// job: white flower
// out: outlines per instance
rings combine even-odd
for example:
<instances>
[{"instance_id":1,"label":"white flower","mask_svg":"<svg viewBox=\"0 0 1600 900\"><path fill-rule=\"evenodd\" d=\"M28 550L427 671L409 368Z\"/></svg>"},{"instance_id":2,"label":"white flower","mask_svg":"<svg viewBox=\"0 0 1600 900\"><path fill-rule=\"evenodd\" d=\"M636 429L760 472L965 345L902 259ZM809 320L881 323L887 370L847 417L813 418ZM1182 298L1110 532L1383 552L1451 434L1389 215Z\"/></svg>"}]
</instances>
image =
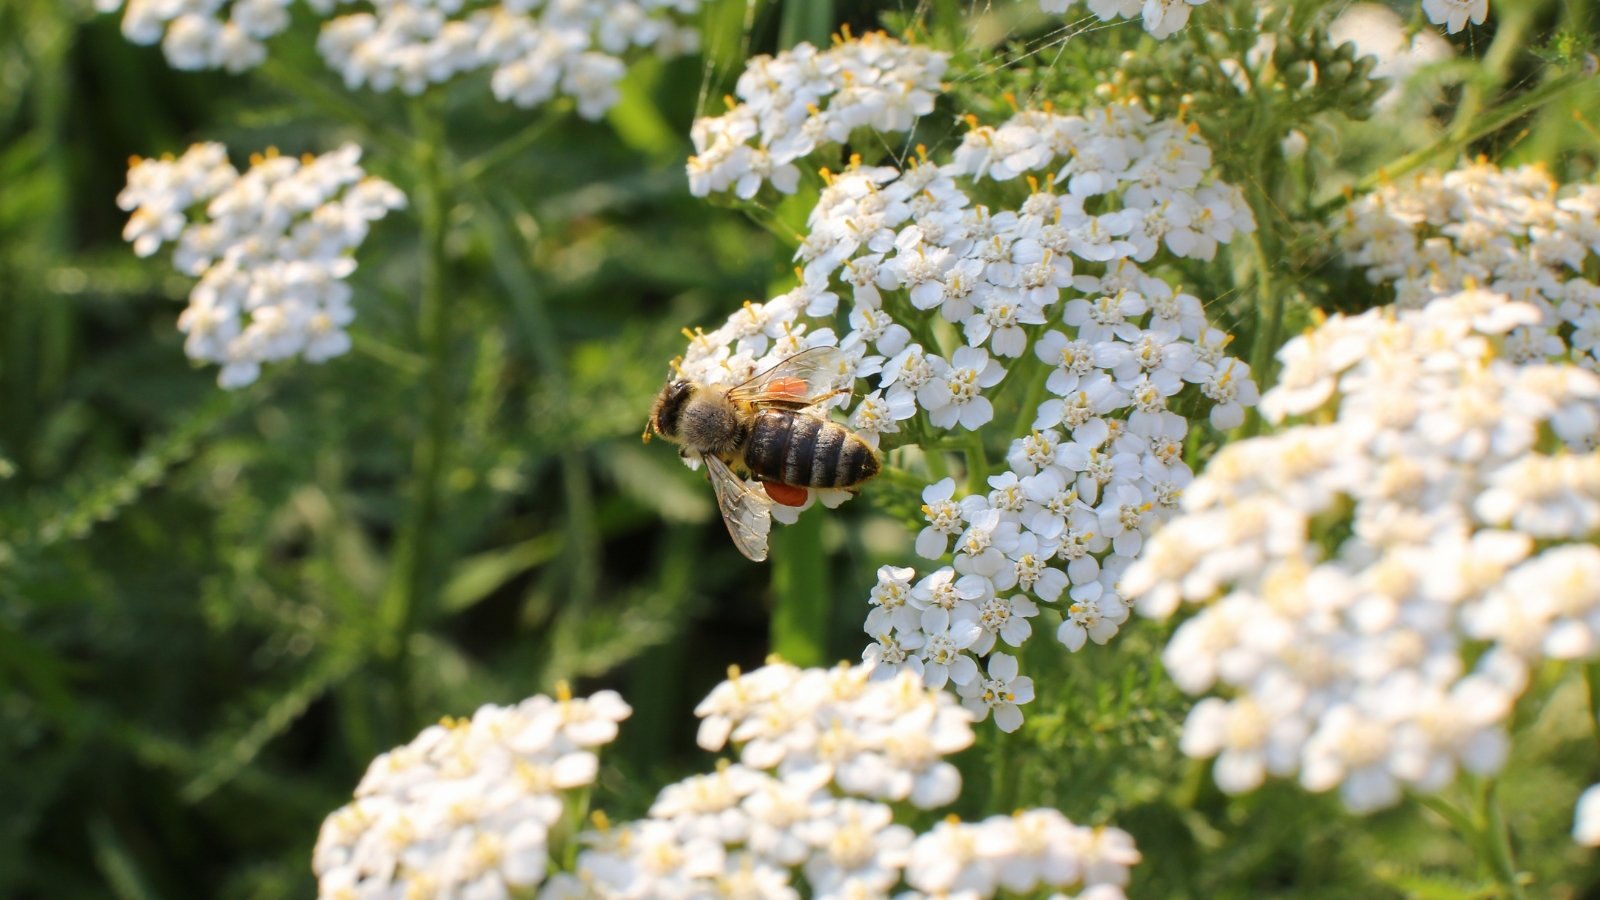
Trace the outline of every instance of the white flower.
<instances>
[{"instance_id":1,"label":"white flower","mask_svg":"<svg viewBox=\"0 0 1600 900\"><path fill-rule=\"evenodd\" d=\"M1572 832L1573 840L1585 846L1600 846L1600 784L1586 789L1580 797L1577 804Z\"/></svg>"},{"instance_id":2,"label":"white flower","mask_svg":"<svg viewBox=\"0 0 1600 900\"><path fill-rule=\"evenodd\" d=\"M960 687L963 705L981 720L993 712L996 726L1005 732L1012 732L1021 726L1024 718L1019 706L1035 699L1032 679L1025 676L1019 677L1016 659L1007 653L996 653L988 658L987 675Z\"/></svg>"},{"instance_id":3,"label":"white flower","mask_svg":"<svg viewBox=\"0 0 1600 900\"><path fill-rule=\"evenodd\" d=\"M509 2L463 9L462 2L377 2L371 10L334 15L352 0L313 0L314 12L327 17L316 49L351 89L364 86L380 91L398 89L413 95L467 72L487 71L495 98L526 107L543 104L559 91L575 98L580 115L595 120L618 101L617 83L626 69L622 58L635 48L654 48L659 55L669 56L694 50L694 32L680 25L699 9L699 0L678 0L672 3L640 3L635 0L588 0L584 4ZM207 0L201 3L130 0L122 23L127 39L144 44L159 42L174 68L240 71L262 64L267 52L263 42L289 27L288 0ZM97 3L104 13L123 6L116 0ZM774 179L793 179L784 167L773 171Z\"/></svg>"},{"instance_id":4,"label":"white flower","mask_svg":"<svg viewBox=\"0 0 1600 900\"><path fill-rule=\"evenodd\" d=\"M1226 355L1229 336L1208 326L1200 299L1129 261L1165 253L1200 258L1255 225L1240 192L1210 174L1211 152L1194 128L1156 118L1132 101L1077 115L1024 109L998 127L975 122L950 162L940 165L921 150L903 169L851 161L841 172L828 171L796 253L798 286L763 303L748 303L715 329L695 331L673 375L718 385L735 385L800 348L837 345L855 363L834 382L841 388L868 379L840 409L865 441L896 434L895 446L932 439L947 449L953 442L941 432L990 431L1007 358L1025 354L1033 331L1049 397L1029 402L1034 431L1011 442L1005 470L986 473L991 491L957 500L954 478L925 486L915 552L950 564L921 579L902 604L899 584L879 582L864 627L872 642L862 653L878 680L919 673L928 685L971 685L981 677L974 656L1027 643L1041 605L1053 605L1062 618L1059 639L1074 648L1113 637L1129 611L1114 585L1149 531L1177 512L1194 476L1183 462L1189 422L1173 410L1208 409L1219 428L1237 424L1258 396L1247 365ZM696 122L690 176L696 194L728 189L754 197L772 167L849 136L878 113L899 128L927 107L911 97L931 58L881 36L751 60L729 114ZM874 107L880 95L859 83L856 54L899 56L909 105L892 114ZM961 327L968 344L942 359L910 335L948 333L939 319ZM1027 177L1030 191L1016 204L985 205L986 182ZM1177 27L1188 11L1151 7L1146 23ZM835 339L832 327L842 315L851 329ZM795 510L785 506L772 517L787 523Z\"/></svg>"},{"instance_id":5,"label":"white flower","mask_svg":"<svg viewBox=\"0 0 1600 900\"><path fill-rule=\"evenodd\" d=\"M219 383L230 390L255 382L264 363L296 356L319 363L348 351L351 342L344 329L354 320L350 288L344 281L357 267L350 253L364 241L370 223L405 205L405 196L390 183L366 176L358 164L362 150L353 144L322 156L298 160L271 152L254 158L252 167L242 175L230 166L221 144L195 144L179 159L135 160L117 203L131 214L123 235L141 257L153 254L163 242L175 240L174 262L183 273L199 277L177 326L186 334L185 351L194 360L220 364Z\"/></svg>"},{"instance_id":6,"label":"white flower","mask_svg":"<svg viewBox=\"0 0 1600 900\"><path fill-rule=\"evenodd\" d=\"M1484 23L1488 12L1489 0L1423 0L1422 7L1431 22L1445 26L1447 31L1453 33L1462 30L1469 19L1473 24L1480 25Z\"/></svg>"},{"instance_id":7,"label":"white flower","mask_svg":"<svg viewBox=\"0 0 1600 900\"><path fill-rule=\"evenodd\" d=\"M898 41L876 32L840 42L826 51L804 43L774 56L759 56L750 60L734 91L740 101L722 116L697 119L692 130L696 154L689 162L691 190L697 197L734 188L742 198L752 198L764 181L783 193L795 191L799 169L793 163L823 143L844 143L858 127L881 132L908 131L919 117L932 112L949 56Z\"/></svg>"},{"instance_id":8,"label":"white flower","mask_svg":"<svg viewBox=\"0 0 1600 900\"><path fill-rule=\"evenodd\" d=\"M563 792L593 784L598 761L588 749L610 741L617 722L631 710L613 693L605 692L587 700L536 696L513 707L483 706L468 720L450 720L424 730L416 739L375 759L356 790L356 800L328 816L312 856L321 896L333 897L358 889L365 894L402 894L415 890L501 895L538 886L546 875L546 834L564 812Z\"/></svg>"},{"instance_id":9,"label":"white flower","mask_svg":"<svg viewBox=\"0 0 1600 900\"><path fill-rule=\"evenodd\" d=\"M1191 8L1206 3L1208 0L1086 0L1088 10L1102 21L1109 21L1118 18L1141 18L1146 31L1158 39L1167 37L1175 33L1187 24ZM1078 0L1039 0L1040 8L1047 13L1066 13Z\"/></svg>"},{"instance_id":10,"label":"white flower","mask_svg":"<svg viewBox=\"0 0 1600 900\"><path fill-rule=\"evenodd\" d=\"M947 478L925 488L922 493L924 515L929 522L928 526L920 531L916 540L916 553L924 558L936 559L944 555L949 545L949 539L961 533L964 528L964 521L960 506L951 500L954 493L954 479Z\"/></svg>"},{"instance_id":11,"label":"white flower","mask_svg":"<svg viewBox=\"0 0 1600 900\"><path fill-rule=\"evenodd\" d=\"M1071 602L1057 631L1057 639L1072 652L1082 649L1087 639L1103 645L1116 635L1121 624L1127 620L1130 610L1115 593L1107 592L1099 580L1074 585L1069 592Z\"/></svg>"},{"instance_id":12,"label":"white flower","mask_svg":"<svg viewBox=\"0 0 1600 900\"><path fill-rule=\"evenodd\" d=\"M1199 702L1184 727L1183 752L1216 759L1214 778L1229 792L1251 791L1268 776L1295 777L1310 791L1339 789L1347 808L1363 813L1394 804L1405 790L1427 793L1447 788L1461 769L1488 776L1504 766L1507 754L1506 720L1531 668L1548 659L1592 659L1600 655L1600 556L1592 540L1600 521L1600 465L1589 441L1600 404L1600 379L1575 366L1511 360L1510 340L1536 307L1479 289L1429 300L1421 309L1376 310L1356 317L1334 316L1285 347L1283 381L1261 401L1271 418L1316 411L1319 422L1229 444L1185 487L1182 509L1155 533L1121 581L1111 580L1148 615L1166 618L1185 600L1203 607L1175 631L1162 660L1182 690L1197 694L1221 686L1235 696ZM1096 522L1102 532L1144 524L1134 488L1109 488ZM1086 638L1064 621L1061 638L1081 646Z\"/></svg>"},{"instance_id":13,"label":"white flower","mask_svg":"<svg viewBox=\"0 0 1600 900\"><path fill-rule=\"evenodd\" d=\"M993 418L993 405L981 394L982 390L998 384L1005 377L1005 370L997 360L990 359L987 351L980 348L961 347L953 355L947 373L923 386L917 393L918 402L928 411L931 423L940 428L950 428L959 423L963 429L975 430Z\"/></svg>"}]
</instances>

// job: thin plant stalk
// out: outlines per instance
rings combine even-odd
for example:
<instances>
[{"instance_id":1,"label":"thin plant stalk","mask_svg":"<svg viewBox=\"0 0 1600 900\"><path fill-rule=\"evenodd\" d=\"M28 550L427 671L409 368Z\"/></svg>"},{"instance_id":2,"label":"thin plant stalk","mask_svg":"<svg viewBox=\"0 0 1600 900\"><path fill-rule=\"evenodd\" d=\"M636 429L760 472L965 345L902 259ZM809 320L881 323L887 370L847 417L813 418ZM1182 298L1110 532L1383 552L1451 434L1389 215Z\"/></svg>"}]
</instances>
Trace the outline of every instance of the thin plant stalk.
<instances>
[{"instance_id":1,"label":"thin plant stalk","mask_svg":"<svg viewBox=\"0 0 1600 900\"><path fill-rule=\"evenodd\" d=\"M380 651L395 670L401 727L408 727L412 714L408 649L413 632L425 616L421 608L429 594L434 567L439 563L434 552L445 466L452 427L449 383L450 361L449 308L447 298L446 214L450 204L450 180L445 171L443 125L439 112L423 98L412 102L410 113L416 139L413 156L417 178L417 205L421 236L418 323L418 340L425 366L420 403L423 424L413 452L409 505L397 539L392 570L382 604L382 633Z\"/></svg>"}]
</instances>

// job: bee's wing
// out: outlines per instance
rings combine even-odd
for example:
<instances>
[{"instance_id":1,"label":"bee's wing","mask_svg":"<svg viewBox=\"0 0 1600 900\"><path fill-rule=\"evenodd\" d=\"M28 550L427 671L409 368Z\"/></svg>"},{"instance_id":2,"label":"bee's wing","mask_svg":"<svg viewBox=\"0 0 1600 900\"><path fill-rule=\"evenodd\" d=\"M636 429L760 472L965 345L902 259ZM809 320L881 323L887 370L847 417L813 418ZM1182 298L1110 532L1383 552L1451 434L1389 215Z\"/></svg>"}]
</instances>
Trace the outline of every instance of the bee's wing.
<instances>
[{"instance_id":1,"label":"bee's wing","mask_svg":"<svg viewBox=\"0 0 1600 900\"><path fill-rule=\"evenodd\" d=\"M780 405L791 408L806 408L843 394L852 393L853 382L844 374L850 371L845 354L836 347L823 346L811 348L792 355L728 391L728 397L736 402L764 405Z\"/></svg>"},{"instance_id":2,"label":"bee's wing","mask_svg":"<svg viewBox=\"0 0 1600 900\"><path fill-rule=\"evenodd\" d=\"M706 465L724 522L736 546L745 556L754 561L764 561L768 555L767 539L771 526L770 508L772 503L763 492L757 490L731 470L726 463L714 455L706 454L701 457Z\"/></svg>"}]
</instances>

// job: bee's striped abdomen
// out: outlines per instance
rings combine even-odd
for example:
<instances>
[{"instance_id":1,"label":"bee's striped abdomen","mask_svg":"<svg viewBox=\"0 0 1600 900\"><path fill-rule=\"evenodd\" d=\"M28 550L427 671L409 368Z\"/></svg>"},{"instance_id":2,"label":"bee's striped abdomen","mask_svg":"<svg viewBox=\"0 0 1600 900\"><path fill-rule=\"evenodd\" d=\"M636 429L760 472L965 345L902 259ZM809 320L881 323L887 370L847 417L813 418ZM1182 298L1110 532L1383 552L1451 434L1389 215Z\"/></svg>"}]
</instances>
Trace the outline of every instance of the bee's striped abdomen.
<instances>
[{"instance_id":1,"label":"bee's striped abdomen","mask_svg":"<svg viewBox=\"0 0 1600 900\"><path fill-rule=\"evenodd\" d=\"M767 409L757 414L744 453L746 467L759 478L794 486L842 488L854 487L877 474L879 467L871 446L844 426L814 416L787 410Z\"/></svg>"}]
</instances>

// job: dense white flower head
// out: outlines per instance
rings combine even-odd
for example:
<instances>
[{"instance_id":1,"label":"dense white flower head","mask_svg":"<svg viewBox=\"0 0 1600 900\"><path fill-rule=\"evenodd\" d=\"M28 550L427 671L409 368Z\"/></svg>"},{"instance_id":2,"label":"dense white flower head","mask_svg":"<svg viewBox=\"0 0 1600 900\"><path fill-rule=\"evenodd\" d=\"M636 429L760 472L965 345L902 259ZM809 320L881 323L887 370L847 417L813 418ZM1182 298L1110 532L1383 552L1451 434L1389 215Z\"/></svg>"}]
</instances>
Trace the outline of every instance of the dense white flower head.
<instances>
[{"instance_id":1,"label":"dense white flower head","mask_svg":"<svg viewBox=\"0 0 1600 900\"><path fill-rule=\"evenodd\" d=\"M323 824L312 858L321 898L384 898L416 895L502 897L539 886L550 867L547 839L571 800L569 793L594 783L599 762L593 750L615 739L618 723L632 712L615 692L604 691L586 699L534 697L510 707L486 705L467 720L448 720L424 730L413 742L381 755L371 763L351 802L330 815Z\"/></svg>"},{"instance_id":2,"label":"dense white flower head","mask_svg":"<svg viewBox=\"0 0 1600 900\"><path fill-rule=\"evenodd\" d=\"M364 241L371 223L405 205L405 197L393 184L365 174L359 163L361 149L353 143L321 156L288 157L272 151L252 158L252 167L242 175L230 164L222 144L195 144L180 157L133 161L117 204L131 214L122 234L140 257L154 254L165 242L175 242L173 260L180 273L198 278L177 325L187 336L185 351L193 360L220 364L219 383L229 389L254 383L264 363L298 356L316 363L345 353L351 345L345 328L355 317L346 277L357 267L351 253Z\"/></svg>"},{"instance_id":3,"label":"dense white flower head","mask_svg":"<svg viewBox=\"0 0 1600 900\"><path fill-rule=\"evenodd\" d=\"M290 22L289 8L293 0L206 0L202 2L182 2L178 0L95 0L96 9L103 14L125 9L121 25L124 36L133 43L144 45L160 43L164 54L174 68L187 71L221 69L237 73L260 65L266 58L265 40L286 29Z\"/></svg>"},{"instance_id":4,"label":"dense white flower head","mask_svg":"<svg viewBox=\"0 0 1600 900\"><path fill-rule=\"evenodd\" d=\"M1559 186L1543 168L1534 165L1505 170L1481 160L1446 173L1421 173L1385 185L1353 202L1346 210L1337 236L1351 264L1364 269L1372 283L1393 283L1398 307L1415 308L1436 297L1480 286L1537 308L1538 318L1520 325L1507 340L1506 356L1523 361L1563 358L1570 349L1575 363L1600 370L1600 287L1587 276L1593 257L1600 253L1600 185Z\"/></svg>"},{"instance_id":5,"label":"dense white flower head","mask_svg":"<svg viewBox=\"0 0 1600 900\"><path fill-rule=\"evenodd\" d=\"M1165 38L1175 33L1186 25L1192 8L1205 4L1209 0L1081 0L1101 22L1124 18L1140 18L1145 30L1157 38ZM1039 7L1046 13L1067 13L1079 0L1039 0Z\"/></svg>"},{"instance_id":6,"label":"dense white flower head","mask_svg":"<svg viewBox=\"0 0 1600 900\"><path fill-rule=\"evenodd\" d=\"M975 433L1011 440L1003 466L963 497L950 477L926 486L916 552L935 564L923 573L888 566L872 595L865 654L880 678L912 670L930 687L949 686L1005 731L1015 730L1034 691L1010 652L1031 638L1041 610L1051 610L1056 636L1070 651L1111 639L1129 614L1117 581L1150 532L1174 511L1192 476L1183 458L1190 422L1173 407L1207 409L1214 428L1236 428L1259 396L1247 364L1226 354L1230 338L1208 324L1201 300L1140 267L1175 257L1205 261L1256 222L1238 190L1213 176L1210 149L1191 125L1155 119L1137 102L1121 102L1075 115L1028 109L995 127L975 121L943 165L920 150L902 166L852 164L825 179L796 255L798 287L762 303L747 303L714 330L694 332L672 376L712 385L736 385L805 348L839 347L839 370L828 388L855 389L827 400L849 426L881 449ZM1012 388L1012 397L1036 397L999 414L993 399L1019 370L1040 383ZM826 506L848 498L842 491L811 491ZM772 518L792 523L798 509L779 504ZM892 55L889 38L877 37L878 56ZM1023 198L987 206L992 195Z\"/></svg>"},{"instance_id":7,"label":"dense white flower head","mask_svg":"<svg viewBox=\"0 0 1600 900\"><path fill-rule=\"evenodd\" d=\"M948 804L960 793L960 777L944 757L971 744L970 718L947 693L927 688L910 672L892 680L873 680L864 666L804 670L776 662L748 674L734 672L700 704L702 746L716 751L733 742L740 760L668 786L659 793L646 819L615 825L603 821L584 835L575 873L554 875L539 896L569 898L726 897L799 898L798 884L813 898L950 896L991 897L1000 891L1094 889L1097 897L1118 898L1139 855L1130 836L1118 829L1077 826L1052 809L1026 810L967 826L951 817L923 835L896 821L896 810L885 801L905 800L924 809Z\"/></svg>"},{"instance_id":8,"label":"dense white flower head","mask_svg":"<svg viewBox=\"0 0 1600 900\"><path fill-rule=\"evenodd\" d=\"M844 144L858 127L885 134L908 131L919 117L932 112L949 55L901 42L875 31L857 39L841 40L825 51L804 42L775 56L761 55L748 61L724 115L697 118L691 132L696 153L687 163L691 190L697 197L729 190L748 200L767 182L782 193L794 193L801 173L794 163L824 143Z\"/></svg>"},{"instance_id":9,"label":"dense white flower head","mask_svg":"<svg viewBox=\"0 0 1600 900\"><path fill-rule=\"evenodd\" d=\"M410 95L469 71L487 71L495 98L523 107L539 106L559 94L575 98L580 115L596 120L618 100L617 84L625 73L624 56L631 50L649 48L669 57L697 49L698 34L683 18L698 11L700 0L511 0L490 3L455 0L371 0L371 11L343 11L356 4L350 0L309 0L319 13L334 16L323 27L317 49L351 88L366 86L379 91L398 89Z\"/></svg>"},{"instance_id":10,"label":"dense white flower head","mask_svg":"<svg viewBox=\"0 0 1600 900\"><path fill-rule=\"evenodd\" d=\"M695 51L699 33L686 20L700 8L696 0L305 0L316 14L326 19L317 42L318 51L349 87L416 94L467 72L487 71L495 98L523 107L539 106L559 94L575 99L580 116L596 120L616 102L628 52L649 48L666 57ZM122 29L128 40L145 45L160 42L171 65L185 70L225 68L236 73L259 65L267 58L263 41L288 27L290 0L208 0L199 3L174 0L127 0ZM124 8L123 0L96 0L102 13Z\"/></svg>"},{"instance_id":11,"label":"dense white flower head","mask_svg":"<svg viewBox=\"0 0 1600 900\"><path fill-rule=\"evenodd\" d=\"M1459 769L1492 774L1506 761L1505 721L1531 667L1544 660L1600 657L1600 496L1600 377L1571 364L1523 363L1510 352L1517 330L1542 317L1538 307L1474 289L1434 300L1420 309L1384 309L1329 320L1283 347L1281 383L1261 400L1268 419L1307 415L1311 422L1225 446L1185 493L1182 512L1155 534L1120 584L1142 614L1166 619L1184 602L1201 606L1175 633L1162 658L1168 671L1189 694L1222 693L1198 702L1185 725L1182 747L1191 757L1216 758L1215 779L1229 793L1253 790L1268 776L1295 777L1312 792L1339 788L1347 807L1360 813L1394 804L1404 790L1434 792L1449 784Z\"/></svg>"}]
</instances>

